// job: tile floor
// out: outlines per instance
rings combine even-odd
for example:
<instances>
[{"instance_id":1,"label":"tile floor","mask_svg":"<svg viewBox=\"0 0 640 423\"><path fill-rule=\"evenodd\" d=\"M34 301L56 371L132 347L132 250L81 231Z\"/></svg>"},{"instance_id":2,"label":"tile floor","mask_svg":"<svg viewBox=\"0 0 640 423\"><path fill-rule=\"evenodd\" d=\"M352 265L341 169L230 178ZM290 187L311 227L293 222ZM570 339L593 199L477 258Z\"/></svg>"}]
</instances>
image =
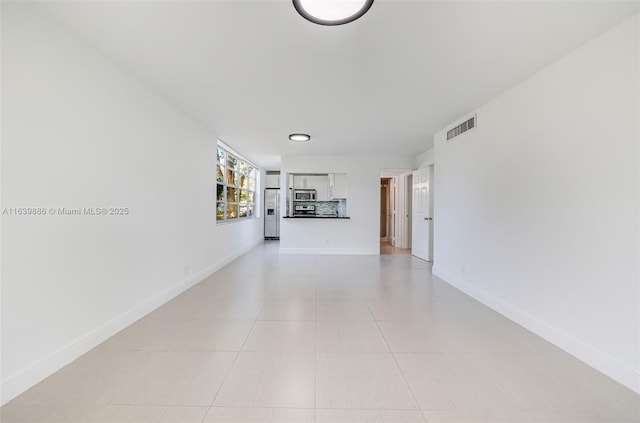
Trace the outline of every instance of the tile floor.
<instances>
[{"instance_id":1,"label":"tile floor","mask_svg":"<svg viewBox=\"0 0 640 423\"><path fill-rule=\"evenodd\" d=\"M374 256L278 256L276 242L257 248L110 339L0 409L1 423L27 422L130 423L315 422L640 422L640 397L431 275L431 265L405 254Z\"/></svg>"}]
</instances>

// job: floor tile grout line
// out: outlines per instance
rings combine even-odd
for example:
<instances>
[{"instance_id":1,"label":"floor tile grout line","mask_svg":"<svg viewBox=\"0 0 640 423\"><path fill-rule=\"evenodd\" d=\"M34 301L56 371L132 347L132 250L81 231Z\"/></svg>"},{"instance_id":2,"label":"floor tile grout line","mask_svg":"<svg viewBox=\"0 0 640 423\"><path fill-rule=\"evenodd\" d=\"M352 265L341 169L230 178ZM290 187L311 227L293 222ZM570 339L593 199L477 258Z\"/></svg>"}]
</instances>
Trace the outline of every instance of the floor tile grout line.
<instances>
[{"instance_id":1,"label":"floor tile grout line","mask_svg":"<svg viewBox=\"0 0 640 423\"><path fill-rule=\"evenodd\" d=\"M318 345L317 330L318 324L317 317L317 305L318 301L317 296L314 302L314 313L315 317L314 326L314 391L313 389L314 397L314 404L313 419L314 423L316 423L317 405L317 394L318 388L317 384L318 362L318 350L317 343Z\"/></svg>"},{"instance_id":2,"label":"floor tile grout line","mask_svg":"<svg viewBox=\"0 0 640 423\"><path fill-rule=\"evenodd\" d=\"M242 344L237 352L231 365L217 391L209 406L211 408L215 402L218 396L223 389L228 378L231 372L235 366L240 354L245 346L246 342L254 328L257 322L255 319L251 328L248 332Z\"/></svg>"},{"instance_id":3,"label":"floor tile grout line","mask_svg":"<svg viewBox=\"0 0 640 423\"><path fill-rule=\"evenodd\" d=\"M415 395L405 376L403 371L398 362L396 357L389 344L384 333L381 328L378 321L374 319L377 327L384 340L397 368L398 369L407 388L410 392L417 410L420 410L419 404ZM370 311L373 316L373 313L370 309ZM369 307L369 304L366 305Z\"/></svg>"}]
</instances>

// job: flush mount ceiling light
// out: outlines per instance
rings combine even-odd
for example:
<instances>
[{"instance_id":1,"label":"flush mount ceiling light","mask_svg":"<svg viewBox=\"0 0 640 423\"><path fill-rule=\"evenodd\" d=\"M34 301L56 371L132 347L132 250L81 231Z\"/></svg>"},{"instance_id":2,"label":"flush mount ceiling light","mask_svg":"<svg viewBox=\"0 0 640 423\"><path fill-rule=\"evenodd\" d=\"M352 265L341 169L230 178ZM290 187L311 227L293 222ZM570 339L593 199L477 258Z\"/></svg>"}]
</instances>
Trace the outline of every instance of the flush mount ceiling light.
<instances>
[{"instance_id":1,"label":"flush mount ceiling light","mask_svg":"<svg viewBox=\"0 0 640 423\"><path fill-rule=\"evenodd\" d=\"M294 6L298 13L306 19L316 24L332 26L345 24L353 21L364 15L369 9L373 3L373 0L293 0Z\"/></svg>"},{"instance_id":2,"label":"flush mount ceiling light","mask_svg":"<svg viewBox=\"0 0 640 423\"><path fill-rule=\"evenodd\" d=\"M289 137L290 140L296 142L306 142L310 141L311 136L307 134L297 133L295 134L290 134Z\"/></svg>"}]
</instances>

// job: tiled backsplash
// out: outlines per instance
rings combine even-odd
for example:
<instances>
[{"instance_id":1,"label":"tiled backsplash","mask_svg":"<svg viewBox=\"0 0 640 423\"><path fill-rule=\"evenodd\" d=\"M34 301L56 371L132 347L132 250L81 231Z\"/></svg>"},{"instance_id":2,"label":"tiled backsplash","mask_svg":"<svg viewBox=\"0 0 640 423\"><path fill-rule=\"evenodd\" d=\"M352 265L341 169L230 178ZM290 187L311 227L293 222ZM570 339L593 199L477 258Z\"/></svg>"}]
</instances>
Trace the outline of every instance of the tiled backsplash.
<instances>
[{"instance_id":1,"label":"tiled backsplash","mask_svg":"<svg viewBox=\"0 0 640 423\"><path fill-rule=\"evenodd\" d=\"M347 217L347 202L345 198L340 200L326 201L300 202L296 200L295 205L315 205L316 209L316 216L328 216Z\"/></svg>"},{"instance_id":2,"label":"tiled backsplash","mask_svg":"<svg viewBox=\"0 0 640 423\"><path fill-rule=\"evenodd\" d=\"M337 207L338 217L347 217L347 201L346 199L342 199L337 202Z\"/></svg>"}]
</instances>

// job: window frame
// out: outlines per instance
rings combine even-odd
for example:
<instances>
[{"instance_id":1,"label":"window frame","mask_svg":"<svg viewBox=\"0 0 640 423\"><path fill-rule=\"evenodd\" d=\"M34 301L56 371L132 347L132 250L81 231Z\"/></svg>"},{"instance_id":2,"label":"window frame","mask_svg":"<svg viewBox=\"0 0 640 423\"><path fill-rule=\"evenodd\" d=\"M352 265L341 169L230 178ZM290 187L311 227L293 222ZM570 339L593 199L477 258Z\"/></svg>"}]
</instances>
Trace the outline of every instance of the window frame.
<instances>
[{"instance_id":1,"label":"window frame","mask_svg":"<svg viewBox=\"0 0 640 423\"><path fill-rule=\"evenodd\" d=\"M259 181L260 168L220 140L217 143L215 166L216 166L216 195L215 199L216 217L216 224L224 224L238 222L260 217L257 208L258 203ZM234 212L235 216L229 217L230 211ZM235 197L230 200L230 196Z\"/></svg>"}]
</instances>

